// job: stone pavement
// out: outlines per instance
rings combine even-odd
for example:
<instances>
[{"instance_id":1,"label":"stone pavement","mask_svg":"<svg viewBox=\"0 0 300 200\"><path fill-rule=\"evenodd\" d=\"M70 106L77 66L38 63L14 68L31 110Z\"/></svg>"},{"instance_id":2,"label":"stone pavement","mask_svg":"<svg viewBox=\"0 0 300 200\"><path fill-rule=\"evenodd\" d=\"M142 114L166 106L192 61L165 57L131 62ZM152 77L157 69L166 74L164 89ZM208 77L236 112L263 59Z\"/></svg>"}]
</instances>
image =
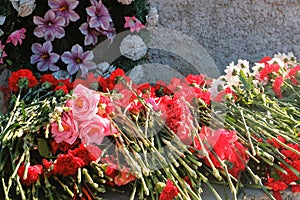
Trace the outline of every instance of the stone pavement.
<instances>
[{"instance_id":1,"label":"stone pavement","mask_svg":"<svg viewBox=\"0 0 300 200\"><path fill-rule=\"evenodd\" d=\"M269 200L269 199L262 191L255 189L245 189L245 194L240 194L238 198L238 200ZM123 193L114 192L108 191L100 197L107 199L108 200L129 200L130 198L131 193L128 188L125 188ZM221 186L217 185L214 186L218 192L223 200L232 200L232 198L230 198L230 191L228 187ZM285 191L281 193L282 195L282 199L285 200L300 200L300 193L292 193L289 191ZM202 200L214 200L216 199L207 187L207 186L203 185L203 189Z\"/></svg>"}]
</instances>

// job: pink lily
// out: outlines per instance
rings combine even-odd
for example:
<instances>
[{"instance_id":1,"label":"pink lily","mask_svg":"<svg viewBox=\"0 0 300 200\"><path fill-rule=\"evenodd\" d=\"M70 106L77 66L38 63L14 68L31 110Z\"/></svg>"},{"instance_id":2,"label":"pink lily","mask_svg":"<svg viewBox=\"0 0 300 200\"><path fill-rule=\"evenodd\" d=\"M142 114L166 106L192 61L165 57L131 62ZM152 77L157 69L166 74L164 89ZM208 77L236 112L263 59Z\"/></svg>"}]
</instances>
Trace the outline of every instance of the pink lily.
<instances>
[{"instance_id":1,"label":"pink lily","mask_svg":"<svg viewBox=\"0 0 300 200\"><path fill-rule=\"evenodd\" d=\"M131 17L127 16L123 17L125 18L126 23L124 24L124 28L130 28L130 32L134 32L135 31L139 32L140 30L141 29L146 27L134 16Z\"/></svg>"},{"instance_id":2,"label":"pink lily","mask_svg":"<svg viewBox=\"0 0 300 200\"><path fill-rule=\"evenodd\" d=\"M13 43L14 46L17 46L19 42L20 46L22 44L22 40L26 38L25 37L26 28L22 28L22 29L14 31L15 32L11 33L6 42L7 43L11 43L9 42Z\"/></svg>"}]
</instances>

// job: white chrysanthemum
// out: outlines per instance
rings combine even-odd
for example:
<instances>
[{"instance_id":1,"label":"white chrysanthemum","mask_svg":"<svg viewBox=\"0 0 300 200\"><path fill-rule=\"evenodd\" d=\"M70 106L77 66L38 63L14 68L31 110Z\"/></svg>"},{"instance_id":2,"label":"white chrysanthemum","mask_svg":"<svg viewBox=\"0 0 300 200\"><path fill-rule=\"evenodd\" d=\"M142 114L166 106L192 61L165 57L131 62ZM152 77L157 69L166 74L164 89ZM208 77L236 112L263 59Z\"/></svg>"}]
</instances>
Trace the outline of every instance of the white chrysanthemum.
<instances>
[{"instance_id":1,"label":"white chrysanthemum","mask_svg":"<svg viewBox=\"0 0 300 200\"><path fill-rule=\"evenodd\" d=\"M254 77L259 78L259 74L260 70L264 68L265 66L265 64L263 63L255 63L255 64L252 68L252 76L256 76Z\"/></svg>"},{"instance_id":2,"label":"white chrysanthemum","mask_svg":"<svg viewBox=\"0 0 300 200\"><path fill-rule=\"evenodd\" d=\"M219 92L223 90L225 87L226 82L223 80L226 79L225 76L221 76L217 79L213 80L213 81L210 88L208 90L213 98L217 96Z\"/></svg>"},{"instance_id":3,"label":"white chrysanthemum","mask_svg":"<svg viewBox=\"0 0 300 200\"><path fill-rule=\"evenodd\" d=\"M287 68L292 68L296 66L298 64L296 58L292 52L287 53L289 54L282 53L274 54L274 58L278 58L282 60L283 61L285 65L284 67Z\"/></svg>"},{"instance_id":4,"label":"white chrysanthemum","mask_svg":"<svg viewBox=\"0 0 300 200\"><path fill-rule=\"evenodd\" d=\"M282 58L274 58L276 57L273 58L269 61L266 62L271 65L272 64L278 64L282 69L285 65L283 60L282 59Z\"/></svg>"},{"instance_id":5,"label":"white chrysanthemum","mask_svg":"<svg viewBox=\"0 0 300 200\"><path fill-rule=\"evenodd\" d=\"M239 74L241 69L241 65L237 66L238 65L234 65L234 62L231 62L226 68L224 71L226 74L225 76L228 87L229 85L230 87L234 85L237 86L239 85L239 79L240 81Z\"/></svg>"},{"instance_id":6,"label":"white chrysanthemum","mask_svg":"<svg viewBox=\"0 0 300 200\"><path fill-rule=\"evenodd\" d=\"M279 58L284 61L285 60L292 61L290 60L295 60L295 57L293 53L291 52L287 53L289 54L282 53L274 54L274 58Z\"/></svg>"},{"instance_id":7,"label":"white chrysanthemum","mask_svg":"<svg viewBox=\"0 0 300 200\"><path fill-rule=\"evenodd\" d=\"M135 0L118 0L118 2L124 5L129 5Z\"/></svg>"},{"instance_id":8,"label":"white chrysanthemum","mask_svg":"<svg viewBox=\"0 0 300 200\"><path fill-rule=\"evenodd\" d=\"M239 69L238 73L238 75L241 69L245 74L250 74L250 70L249 61L245 60L243 60L239 59L238 61L237 68Z\"/></svg>"},{"instance_id":9,"label":"white chrysanthemum","mask_svg":"<svg viewBox=\"0 0 300 200\"><path fill-rule=\"evenodd\" d=\"M120 45L120 49L121 55L125 56L125 57L130 59L134 61L138 60L145 56L147 51L147 47L143 40L140 36L136 35L127 35L122 41Z\"/></svg>"}]
</instances>

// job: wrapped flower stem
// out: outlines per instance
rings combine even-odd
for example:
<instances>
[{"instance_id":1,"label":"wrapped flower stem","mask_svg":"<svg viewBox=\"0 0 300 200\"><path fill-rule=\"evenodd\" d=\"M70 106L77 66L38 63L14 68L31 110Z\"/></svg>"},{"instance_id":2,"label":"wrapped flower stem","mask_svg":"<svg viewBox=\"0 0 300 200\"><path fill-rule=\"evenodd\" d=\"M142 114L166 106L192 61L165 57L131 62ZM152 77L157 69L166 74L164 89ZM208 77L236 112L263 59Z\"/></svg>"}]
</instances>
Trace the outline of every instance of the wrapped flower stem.
<instances>
[{"instance_id":1,"label":"wrapped flower stem","mask_svg":"<svg viewBox=\"0 0 300 200\"><path fill-rule=\"evenodd\" d=\"M17 185L19 189L21 196L22 200L26 200L27 199L25 193L25 192L22 187L20 180L20 179L18 176L16 180L17 184Z\"/></svg>"},{"instance_id":2,"label":"wrapped flower stem","mask_svg":"<svg viewBox=\"0 0 300 200\"><path fill-rule=\"evenodd\" d=\"M144 142L140 143L135 141L135 144L140 144L140 148L143 152L147 149L151 150L150 152L154 153L154 157L156 157L154 162L159 164L163 170L167 177L174 181L175 186L176 179L180 184L178 188L183 199L187 198L185 190L180 189L186 187L186 183L180 178L175 169L172 164L168 163L165 159L160 153L161 145L157 149L153 145L150 138L146 137L145 132L135 131L139 129L129 120L124 116L119 119L122 119L123 128L125 128L124 125L132 127L128 129L135 132L134 134L129 134L131 137L134 136L135 140L140 140ZM165 144L167 148L163 151L169 151L176 157L180 156L175 163L175 167L183 166L189 173L192 177L190 178L197 179L197 173L185 162L191 162L195 163L195 168L198 172L197 168L202 165L197 159L188 154L188 158L180 151L172 144L166 139L157 139ZM125 154L124 155L128 163L131 163L131 166L139 166L144 173L145 179L140 174L138 177L141 182L143 192L147 197L149 193L147 192L150 186L146 186L148 182L147 175L152 174L147 167L145 160L142 160L140 155L136 152L136 148L130 148L133 153L134 159L130 158L132 157L127 150L126 146L123 147L119 146ZM119 145L126 141L129 146L130 140L128 137L128 131L127 134L121 134L119 140L121 142ZM199 199L200 197L190 189L188 191L189 195L192 195L194 199ZM169 159L174 160L173 156L167 156ZM133 171L140 171L139 168L133 167L136 169ZM174 137L176 136L173 132L171 135ZM169 154L164 153L164 156ZM142 146L146 144L148 146ZM167 169L166 166L170 166ZM169 176L171 172L172 176ZM120 129L118 130L122 133ZM152 135L150 131L150 136ZM180 143L181 147L183 145ZM179 141L176 142L179 143ZM143 158L146 159L146 157ZM137 161L137 163L134 162Z\"/></svg>"}]
</instances>

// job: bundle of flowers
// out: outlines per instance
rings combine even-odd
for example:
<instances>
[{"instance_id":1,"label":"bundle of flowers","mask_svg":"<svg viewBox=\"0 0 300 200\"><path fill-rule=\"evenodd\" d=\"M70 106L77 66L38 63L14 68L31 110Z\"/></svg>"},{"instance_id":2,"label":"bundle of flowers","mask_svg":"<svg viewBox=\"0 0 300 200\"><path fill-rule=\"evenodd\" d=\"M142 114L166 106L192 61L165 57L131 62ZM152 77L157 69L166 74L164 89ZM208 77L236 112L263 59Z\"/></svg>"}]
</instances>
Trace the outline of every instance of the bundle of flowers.
<instances>
[{"instance_id":1,"label":"bundle of flowers","mask_svg":"<svg viewBox=\"0 0 300 200\"><path fill-rule=\"evenodd\" d=\"M72 82L56 79L50 74L43 75L39 80L28 70L22 69L13 73L9 79L8 89L12 92L11 105L8 113L1 117L1 138L0 167L2 182L2 198L8 199L17 196L23 199L37 199L42 196L51 199L97 199L104 192L112 187L119 188L126 185L132 190L131 198L170 199L201 199L203 184L207 185L217 199L223 199L214 188L214 184L221 184L230 186L232 198L236 199L244 187L261 188L270 199L280 199L280 191L290 187L295 192L299 191L299 160L300 150L298 137L300 116L298 107L299 95L299 67L294 57L276 54L274 58L265 58L254 66L251 71L247 61L238 60L238 65L230 64L225 71L226 75L222 76L216 80L212 80L203 75L189 75L183 79L174 78L168 83L159 80L156 84L134 84L122 69L116 69L107 79L90 72L86 78L79 78ZM277 86L279 77L283 81Z\"/></svg>"},{"instance_id":2,"label":"bundle of flowers","mask_svg":"<svg viewBox=\"0 0 300 200\"><path fill-rule=\"evenodd\" d=\"M239 60L237 64L232 63L225 69L225 75L213 80L201 74L189 75L184 78L172 78L169 82L159 81L154 84L135 84L121 68L112 67L107 63L94 63L92 48L106 38L112 41L116 33L129 28L131 33L145 27L137 17L125 14L120 21L115 19L114 7L105 7L110 4L122 4L121 10L125 12L124 6L132 6L137 10L145 0L132 0L104 1L99 0L81 1L74 0L22 1L5 1L0 9L0 64L12 70L7 84L0 87L0 101L9 104L0 118L0 164L1 182L0 199L100 199L106 191L117 191L129 188L132 193L129 199L201 199L204 184L217 199L224 199L213 186L219 184L230 187L232 199L237 199L245 187L261 188L270 199L280 199L280 191L290 187L293 192L299 192L299 162L300 150L298 137L300 112L299 107L299 64L292 54L279 54L272 57L265 57L251 69L247 61ZM150 25L157 21L156 12Z\"/></svg>"}]
</instances>

